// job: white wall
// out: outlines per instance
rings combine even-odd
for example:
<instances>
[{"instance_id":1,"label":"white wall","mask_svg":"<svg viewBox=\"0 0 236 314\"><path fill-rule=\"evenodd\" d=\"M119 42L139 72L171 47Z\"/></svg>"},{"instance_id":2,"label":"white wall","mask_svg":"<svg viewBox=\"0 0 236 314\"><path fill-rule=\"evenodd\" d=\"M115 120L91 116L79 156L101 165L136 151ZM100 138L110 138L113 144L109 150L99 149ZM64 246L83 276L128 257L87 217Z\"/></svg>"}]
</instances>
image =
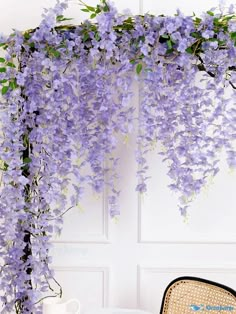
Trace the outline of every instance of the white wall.
<instances>
[{"instance_id":1,"label":"white wall","mask_svg":"<svg viewBox=\"0 0 236 314\"><path fill-rule=\"evenodd\" d=\"M34 28L39 24L41 15L43 8L48 8L52 6L56 3L56 0L0 0L0 10L1 14L0 25L0 33L8 34L14 29L24 30L30 28ZM128 1L124 0L114 0L113 2L120 11L128 8L135 14L148 12L158 14L174 14L179 7L184 12L191 15L193 12L198 13L211 8L217 6L219 1L215 0L200 0L196 1L182 0L167 0L163 1L151 0L132 0ZM70 0L70 5L66 15L75 19L75 23L81 21L87 14L80 11L79 0ZM84 2L91 5L99 3L99 0L89 0ZM228 3L235 3L233 0Z\"/></svg>"},{"instance_id":2,"label":"white wall","mask_svg":"<svg viewBox=\"0 0 236 314\"><path fill-rule=\"evenodd\" d=\"M236 184L236 173L229 173L224 161L222 165L222 170L211 187L199 196L191 207L189 218L187 222L183 221L177 209L175 196L166 188L168 181L166 174L166 167L159 161L150 156L150 161L152 178L149 185L149 192L140 199L134 190L136 182L135 172L136 168L133 155L134 147L134 137L131 137L128 145L120 145L118 153L126 159L120 166L120 172L123 178L120 184L123 192L120 199L121 209L121 215L118 221L109 219L106 210L106 195L102 198L98 199L94 196L89 195L83 204L83 209L77 208L70 212L65 219L65 226L62 236L56 239L53 251L54 263L59 279L62 283L66 298L77 297L81 299L83 309L99 306L140 307L158 313L161 298L164 288L171 279L184 274L195 275L211 279L227 284L236 289L236 230L235 226L236 214L235 188ZM0 33L10 33L13 27L22 30L35 27L40 21L40 17L43 7L48 7L56 2L49 0L0 0ZM213 0L199 0L195 2L187 0L168 0L162 1L146 0L134 1L117 0L115 2L120 11L129 7L133 13L151 12L158 14L173 14L177 7L181 8L186 14L197 13L217 5L219 1ZM81 21L85 15L80 10L77 2L73 0L66 16L75 18L75 23ZM88 0L88 4L97 4L96 0ZM137 94L134 102L138 102Z\"/></svg>"}]
</instances>

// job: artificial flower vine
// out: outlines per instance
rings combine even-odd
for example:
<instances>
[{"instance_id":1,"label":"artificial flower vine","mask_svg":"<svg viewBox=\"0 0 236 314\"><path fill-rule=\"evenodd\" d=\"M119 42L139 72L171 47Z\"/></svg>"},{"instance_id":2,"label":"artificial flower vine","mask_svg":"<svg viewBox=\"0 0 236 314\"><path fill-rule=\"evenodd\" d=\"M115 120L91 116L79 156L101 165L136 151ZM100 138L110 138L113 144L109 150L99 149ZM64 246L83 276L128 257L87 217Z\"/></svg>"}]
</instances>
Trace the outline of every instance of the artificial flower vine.
<instances>
[{"instance_id":1,"label":"artificial flower vine","mask_svg":"<svg viewBox=\"0 0 236 314\"><path fill-rule=\"evenodd\" d=\"M236 137L235 81L236 39L236 16L232 5L227 12L211 10L200 16L184 16L179 10L174 17L147 14L134 16L120 15L110 2L103 0L97 6L93 7L83 3L82 11L89 13L89 18L80 25L64 25L68 20L63 14L68 2L58 2L56 6L45 13L38 28L22 32L16 31L6 39L1 38L0 44L6 55L0 58L1 102L1 160L2 178L0 202L0 244L1 270L0 287L3 292L0 298L3 304L2 313L41 313L41 302L43 298L62 294L61 287L54 277L50 264L50 243L53 233L61 230L64 214L71 208L78 205L86 188L90 185L98 194L106 188L108 192L107 202L111 216L119 214L116 165L119 161L115 155L119 134L126 136L134 131L135 120L138 120L137 153L138 175L137 191L145 193L147 186L147 154L152 148L153 143L162 146L161 154L169 169L168 174L172 181L170 188L179 193L179 206L181 213L185 215L193 195L199 193L211 175L215 176L219 170L219 152L225 150L229 167L236 167L236 151L233 144ZM139 115L132 104L132 84L134 77L139 78L140 88ZM56 292L52 287L52 281L59 286ZM69 188L71 192L68 198L64 191Z\"/></svg>"}]
</instances>

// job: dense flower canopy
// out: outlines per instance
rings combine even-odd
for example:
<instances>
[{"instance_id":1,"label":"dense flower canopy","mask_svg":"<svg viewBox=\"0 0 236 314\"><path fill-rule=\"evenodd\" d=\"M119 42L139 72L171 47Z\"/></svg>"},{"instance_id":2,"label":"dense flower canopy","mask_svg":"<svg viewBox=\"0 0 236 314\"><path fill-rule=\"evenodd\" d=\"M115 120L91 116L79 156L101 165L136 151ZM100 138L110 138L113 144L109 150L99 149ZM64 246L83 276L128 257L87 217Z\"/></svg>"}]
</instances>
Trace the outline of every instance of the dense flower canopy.
<instances>
[{"instance_id":1,"label":"dense flower canopy","mask_svg":"<svg viewBox=\"0 0 236 314\"><path fill-rule=\"evenodd\" d=\"M56 280L50 267L50 242L53 232L61 230L64 213L79 203L85 188L90 185L98 194L108 188L108 203L111 216L119 214L116 165L119 161L114 153L120 134L125 135L132 133L138 120L137 151L135 155L138 165L136 191L145 192L147 184L147 155L156 141L162 148L160 152L169 168L168 174L172 181L170 188L179 193L179 209L184 216L194 194L199 193L209 177L217 174L220 152L225 149L229 166L236 167L236 152L234 145L236 134L235 82L236 38L236 16L232 5L227 12L211 10L199 17L185 16L179 11L174 17L166 16L140 15L136 16L120 15L111 3L103 0L95 7L84 5L82 10L89 13L90 18L80 25L63 25L67 19L62 16L68 2L58 2L54 8L46 11L38 28L24 32L15 31L8 39L2 39L0 44L5 52L5 57L0 59L0 78L2 86L1 117L1 141L0 145L2 176L0 204L0 244L1 270L0 287L3 292L1 299L3 306L1 313L8 313L15 308L15 313L41 313L40 301L43 293L51 290L51 282ZM138 80L140 87L139 114L132 103L132 85L134 78ZM64 190L69 188L71 192L69 200ZM54 295L61 294L60 286Z\"/></svg>"}]
</instances>

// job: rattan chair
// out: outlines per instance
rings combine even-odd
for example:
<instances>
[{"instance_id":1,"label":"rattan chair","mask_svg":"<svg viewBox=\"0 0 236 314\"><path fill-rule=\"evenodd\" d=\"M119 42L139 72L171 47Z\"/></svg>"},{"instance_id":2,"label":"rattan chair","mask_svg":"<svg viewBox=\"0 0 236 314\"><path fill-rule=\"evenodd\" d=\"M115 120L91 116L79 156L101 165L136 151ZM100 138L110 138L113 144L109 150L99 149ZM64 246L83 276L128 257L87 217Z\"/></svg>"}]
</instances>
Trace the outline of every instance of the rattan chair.
<instances>
[{"instance_id":1,"label":"rattan chair","mask_svg":"<svg viewBox=\"0 0 236 314\"><path fill-rule=\"evenodd\" d=\"M221 284L204 279L199 278L195 277L179 277L171 282L167 287L164 293L161 307L160 314L184 314L205 313L209 313L214 314L219 313L223 314L224 313L230 314L231 313L236 313L236 291L228 287Z\"/></svg>"}]
</instances>

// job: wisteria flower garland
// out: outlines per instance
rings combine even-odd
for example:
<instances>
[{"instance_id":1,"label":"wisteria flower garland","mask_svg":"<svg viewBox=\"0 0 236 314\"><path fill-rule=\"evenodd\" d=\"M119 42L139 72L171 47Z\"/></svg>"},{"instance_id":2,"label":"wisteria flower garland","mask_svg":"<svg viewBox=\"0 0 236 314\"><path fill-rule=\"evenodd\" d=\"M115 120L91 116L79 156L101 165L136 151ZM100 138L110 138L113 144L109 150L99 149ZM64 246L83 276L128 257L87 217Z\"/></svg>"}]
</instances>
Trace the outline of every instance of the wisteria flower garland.
<instances>
[{"instance_id":1,"label":"wisteria flower garland","mask_svg":"<svg viewBox=\"0 0 236 314\"><path fill-rule=\"evenodd\" d=\"M162 147L161 154L169 169L168 174L172 181L171 188L180 194L179 208L184 216L194 194L199 193L209 177L218 173L219 153L224 148L230 168L236 166L236 152L234 145L236 134L235 82L236 38L236 17L233 6L225 12L211 10L199 17L185 16L179 11L175 17L153 15L135 16L120 15L110 2L103 0L95 8L84 4L82 10L89 13L90 18L80 25L63 25L67 19L62 15L68 2L58 2L54 8L46 11L38 28L24 32L15 31L9 38L1 39L0 45L5 51L5 57L0 59L0 75L2 96L1 107L1 142L0 146L2 177L0 204L0 247L1 269L0 285L3 308L1 313L41 313L41 300L46 297L61 295L62 291L50 266L50 243L53 233L61 231L64 214L80 202L84 190L90 185L98 194L107 188L109 211L112 216L119 214L117 181L118 177L116 167L118 162L115 153L119 136L132 133L137 120L139 125L136 158L138 165L138 176L137 191L145 193L147 186L147 155L155 142ZM139 116L131 104L133 79L138 78L141 88ZM54 291L51 284L53 280L58 286L58 291ZM69 188L71 192L69 200L64 191ZM225 94L225 88L230 89L230 94Z\"/></svg>"}]
</instances>

